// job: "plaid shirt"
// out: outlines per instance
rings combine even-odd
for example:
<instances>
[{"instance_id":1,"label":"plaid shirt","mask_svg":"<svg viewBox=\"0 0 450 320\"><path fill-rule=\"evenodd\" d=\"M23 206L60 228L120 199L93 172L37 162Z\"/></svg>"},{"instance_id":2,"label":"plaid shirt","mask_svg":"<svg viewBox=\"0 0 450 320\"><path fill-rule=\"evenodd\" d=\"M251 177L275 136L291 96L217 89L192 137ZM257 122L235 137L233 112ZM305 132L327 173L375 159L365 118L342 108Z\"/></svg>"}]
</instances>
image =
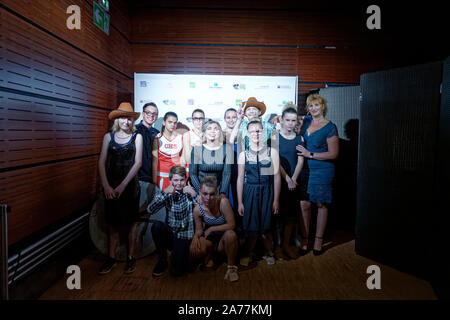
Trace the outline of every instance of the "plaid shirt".
<instances>
[{"instance_id":1,"label":"plaid shirt","mask_svg":"<svg viewBox=\"0 0 450 320\"><path fill-rule=\"evenodd\" d=\"M179 239L185 239L189 240L193 238L194 232L194 226L193 211L197 203L195 199L189 194L181 193L177 191L173 194L167 194L156 189L155 196L147 208L147 210L151 215L155 213L163 207L166 207L166 223L171 227L173 231Z\"/></svg>"}]
</instances>

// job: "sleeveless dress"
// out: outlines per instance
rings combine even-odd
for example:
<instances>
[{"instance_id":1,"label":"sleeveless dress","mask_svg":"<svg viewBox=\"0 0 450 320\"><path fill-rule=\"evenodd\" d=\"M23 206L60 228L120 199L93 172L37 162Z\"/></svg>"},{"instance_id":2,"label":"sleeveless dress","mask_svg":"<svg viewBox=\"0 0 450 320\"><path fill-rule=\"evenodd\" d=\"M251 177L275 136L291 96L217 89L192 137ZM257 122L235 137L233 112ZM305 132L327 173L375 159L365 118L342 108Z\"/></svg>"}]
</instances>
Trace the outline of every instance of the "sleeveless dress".
<instances>
[{"instance_id":1,"label":"sleeveless dress","mask_svg":"<svg viewBox=\"0 0 450 320\"><path fill-rule=\"evenodd\" d=\"M222 193L226 194L229 188L232 171L232 162L231 147L224 143L218 150L211 150L202 145L193 147L191 153L190 176L191 182L194 189L199 193L201 182L205 176L216 176L218 193Z\"/></svg>"},{"instance_id":2,"label":"sleeveless dress","mask_svg":"<svg viewBox=\"0 0 450 320\"><path fill-rule=\"evenodd\" d=\"M206 214L202 206L199 203L199 209L201 213L205 227L204 230L206 231L209 227L213 226L222 225L226 223L226 221L225 217L222 212L220 212L220 216L216 218L217 217L210 216ZM215 247L217 247L224 233L219 231L217 232L211 232L208 237L207 240L211 241Z\"/></svg>"},{"instance_id":3,"label":"sleeveless dress","mask_svg":"<svg viewBox=\"0 0 450 320\"><path fill-rule=\"evenodd\" d=\"M243 194L244 215L243 218L243 229L247 235L252 236L269 232L271 228L271 221L272 207L274 199L274 188L273 171L271 174L267 171L272 171L270 168L272 165L270 154L271 147L266 148L268 157L260 162L258 154L257 152L257 162L247 160L250 150L245 150L245 172Z\"/></svg>"},{"instance_id":4,"label":"sleeveless dress","mask_svg":"<svg viewBox=\"0 0 450 320\"><path fill-rule=\"evenodd\" d=\"M158 144L158 155L157 178L156 185L160 190L164 190L166 188L170 185L169 174L171 167L176 165L180 165L180 159L182 151L183 145L183 139L182 135L178 135L171 140L167 139L161 132L156 137Z\"/></svg>"},{"instance_id":5,"label":"sleeveless dress","mask_svg":"<svg viewBox=\"0 0 450 320\"><path fill-rule=\"evenodd\" d=\"M308 201L316 203L331 203L332 199L332 184L335 172L335 168L334 161L325 161L305 158L305 165L302 171L302 182L307 182L307 192L309 196L309 200ZM310 134L307 131L312 121L311 115L304 118L304 125L301 132L305 142L305 148L314 153L319 152L328 152L327 138L338 136L338 133L336 125L330 121L324 126L318 130Z\"/></svg>"},{"instance_id":6,"label":"sleeveless dress","mask_svg":"<svg viewBox=\"0 0 450 320\"><path fill-rule=\"evenodd\" d=\"M140 190L137 175L129 183L119 198L115 198L110 200L105 199L105 217L107 224L118 227L125 226L137 221L139 216L139 202ZM134 132L127 143L123 144L117 143L114 138L115 134L110 132L111 139L108 148L106 164L106 176L109 184L114 189L123 181L134 164L136 151L135 140L138 133Z\"/></svg>"},{"instance_id":7,"label":"sleeveless dress","mask_svg":"<svg viewBox=\"0 0 450 320\"><path fill-rule=\"evenodd\" d=\"M279 145L280 165L285 171L288 176L292 178L297 164L298 158L296 147L298 145L303 145L302 137L297 135L292 139L286 139L279 133ZM298 187L293 191L289 191L288 185L285 179L281 179L280 202L280 216L293 218L297 218L300 211L300 192Z\"/></svg>"}]
</instances>

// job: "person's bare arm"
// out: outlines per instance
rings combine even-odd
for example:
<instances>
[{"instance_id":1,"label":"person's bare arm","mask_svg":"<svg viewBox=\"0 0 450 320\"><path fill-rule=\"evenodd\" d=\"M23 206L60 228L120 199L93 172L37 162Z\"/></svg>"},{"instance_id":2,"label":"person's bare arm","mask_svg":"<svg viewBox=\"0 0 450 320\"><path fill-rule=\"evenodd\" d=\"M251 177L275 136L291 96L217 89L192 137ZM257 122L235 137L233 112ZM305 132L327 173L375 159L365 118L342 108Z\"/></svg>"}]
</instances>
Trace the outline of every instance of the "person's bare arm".
<instances>
[{"instance_id":1,"label":"person's bare arm","mask_svg":"<svg viewBox=\"0 0 450 320\"><path fill-rule=\"evenodd\" d=\"M101 153L100 155L98 164L99 168L99 173L102 185L106 199L113 199L115 196L114 190L110 185L107 179L106 172L106 168L105 168L107 156L108 148L111 138L109 133L107 133L104 137L102 145Z\"/></svg>"},{"instance_id":2,"label":"person's bare arm","mask_svg":"<svg viewBox=\"0 0 450 320\"><path fill-rule=\"evenodd\" d=\"M152 179L154 184L157 184L157 180L158 162L158 158L159 146L159 142L158 144L159 139L155 137L152 142Z\"/></svg>"},{"instance_id":3,"label":"person's bare arm","mask_svg":"<svg viewBox=\"0 0 450 320\"><path fill-rule=\"evenodd\" d=\"M238 168L237 187L238 207L238 211L241 216L245 215L244 214L243 195L243 189L245 170L245 152L241 152L239 155L238 162Z\"/></svg>"},{"instance_id":4,"label":"person's bare arm","mask_svg":"<svg viewBox=\"0 0 450 320\"><path fill-rule=\"evenodd\" d=\"M334 137L327 138L326 142L327 140L328 151L324 152L314 152L313 159L320 160L335 160L338 158L339 152L339 140L338 136L332 136ZM311 158L311 152L304 147L300 145L297 145L296 149L300 152L298 154L307 158Z\"/></svg>"},{"instance_id":5,"label":"person's bare arm","mask_svg":"<svg viewBox=\"0 0 450 320\"><path fill-rule=\"evenodd\" d=\"M275 149L271 149L271 155L272 163L274 171L274 195L273 210L274 214L278 214L279 210L279 199L281 187L281 181L279 161L279 154L277 150Z\"/></svg>"}]
</instances>

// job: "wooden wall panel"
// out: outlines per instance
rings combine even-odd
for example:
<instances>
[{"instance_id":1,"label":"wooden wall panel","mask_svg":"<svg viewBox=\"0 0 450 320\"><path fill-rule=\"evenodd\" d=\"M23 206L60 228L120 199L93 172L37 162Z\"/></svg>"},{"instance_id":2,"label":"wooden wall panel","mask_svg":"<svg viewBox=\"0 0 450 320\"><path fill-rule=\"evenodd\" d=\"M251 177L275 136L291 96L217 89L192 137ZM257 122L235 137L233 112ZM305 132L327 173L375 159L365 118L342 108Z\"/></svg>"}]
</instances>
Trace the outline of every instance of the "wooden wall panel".
<instances>
[{"instance_id":1,"label":"wooden wall panel","mask_svg":"<svg viewBox=\"0 0 450 320\"><path fill-rule=\"evenodd\" d=\"M133 72L162 73L210 74L265 75L284 75L289 76L297 74L297 62L296 49L292 48L271 48L249 47L233 47L215 46L207 47L185 46L158 46L132 45L133 59Z\"/></svg>"},{"instance_id":2,"label":"wooden wall panel","mask_svg":"<svg viewBox=\"0 0 450 320\"><path fill-rule=\"evenodd\" d=\"M110 32L109 37L93 23L93 15L92 0L87 1L83 0L60 0L56 1L46 0L33 1L19 0L2 0L2 4L16 13L30 20L51 33L67 41L76 47L87 52L87 53L120 71L129 75L130 51L128 40L119 32L115 23L115 17L118 16L118 20L119 26L125 28L121 32L126 35L130 33L125 21L128 17L116 6L112 6ZM68 5L79 5L81 12L81 30L70 30L67 28L66 21L69 16L66 12Z\"/></svg>"},{"instance_id":3,"label":"wooden wall panel","mask_svg":"<svg viewBox=\"0 0 450 320\"><path fill-rule=\"evenodd\" d=\"M359 44L362 38L360 32L362 28L359 19L352 18L352 13L313 12L283 11L230 10L192 9L163 8L141 9L133 12L132 42L172 43L235 44L313 46L333 45L346 46Z\"/></svg>"},{"instance_id":4,"label":"wooden wall panel","mask_svg":"<svg viewBox=\"0 0 450 320\"><path fill-rule=\"evenodd\" d=\"M97 165L102 139L110 124L107 118L108 112L122 101L131 101L133 83L130 67L130 46L127 38L130 34L130 25L127 11L122 9L125 5L122 1L111 7L111 24L109 37L92 23L92 0L56 1L14 1L4 0L0 6L0 200L13 208L8 217L9 242L13 244L31 236L39 230L65 217L88 209L98 194L99 182ZM66 7L75 3L81 7L81 30L67 30L66 25Z\"/></svg>"},{"instance_id":5,"label":"wooden wall panel","mask_svg":"<svg viewBox=\"0 0 450 320\"><path fill-rule=\"evenodd\" d=\"M90 205L98 192L98 175L97 168L98 156L86 158L12 171L0 172L0 203L7 203L13 208L8 217L8 231L9 243L12 244L38 230L45 227L67 215Z\"/></svg>"},{"instance_id":6,"label":"wooden wall panel","mask_svg":"<svg viewBox=\"0 0 450 320\"><path fill-rule=\"evenodd\" d=\"M68 45L56 39L44 32L29 24L25 24L20 19L1 9L0 14L3 22L1 28L3 40L1 49L1 55L4 60L2 64L2 86L13 89L35 93L57 98L112 108L119 103L118 99L131 91L131 80L123 75L73 49Z\"/></svg>"},{"instance_id":7,"label":"wooden wall panel","mask_svg":"<svg viewBox=\"0 0 450 320\"><path fill-rule=\"evenodd\" d=\"M373 51L363 19L354 11L327 12L290 10L247 10L244 4L241 10L225 6L206 9L193 4L191 8L163 7L156 5L152 8L139 7L132 11L132 38L131 47L133 60L132 65L133 72L166 73L261 75L299 75L299 93L304 93L312 87L307 83L314 83L313 88L323 87L328 83L358 84L361 74L379 69L384 63ZM272 4L273 9L278 5Z\"/></svg>"},{"instance_id":8,"label":"wooden wall panel","mask_svg":"<svg viewBox=\"0 0 450 320\"><path fill-rule=\"evenodd\" d=\"M0 125L1 129L0 148L0 169L33 164L43 162L89 155L99 153L101 146L103 135L108 129L107 115L108 111L90 107L77 105L11 93L2 92L0 96Z\"/></svg>"}]
</instances>

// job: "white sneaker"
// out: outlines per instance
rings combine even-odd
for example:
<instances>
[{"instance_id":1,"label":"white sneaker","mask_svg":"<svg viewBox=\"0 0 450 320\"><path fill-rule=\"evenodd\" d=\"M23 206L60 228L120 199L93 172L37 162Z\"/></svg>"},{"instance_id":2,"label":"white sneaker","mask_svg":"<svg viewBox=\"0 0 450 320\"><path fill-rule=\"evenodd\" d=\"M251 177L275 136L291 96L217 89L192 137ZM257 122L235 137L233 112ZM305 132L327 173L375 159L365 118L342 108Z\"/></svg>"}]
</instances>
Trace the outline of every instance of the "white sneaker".
<instances>
[{"instance_id":1,"label":"white sneaker","mask_svg":"<svg viewBox=\"0 0 450 320\"><path fill-rule=\"evenodd\" d=\"M234 282L238 280L239 280L239 276L237 271L238 269L238 267L236 266L228 266L226 274L224 278L225 280L229 280L230 282Z\"/></svg>"},{"instance_id":2,"label":"white sneaker","mask_svg":"<svg viewBox=\"0 0 450 320\"><path fill-rule=\"evenodd\" d=\"M268 265L272 265L275 264L275 258L272 256L265 255L264 257L263 255L263 258L266 262Z\"/></svg>"}]
</instances>

